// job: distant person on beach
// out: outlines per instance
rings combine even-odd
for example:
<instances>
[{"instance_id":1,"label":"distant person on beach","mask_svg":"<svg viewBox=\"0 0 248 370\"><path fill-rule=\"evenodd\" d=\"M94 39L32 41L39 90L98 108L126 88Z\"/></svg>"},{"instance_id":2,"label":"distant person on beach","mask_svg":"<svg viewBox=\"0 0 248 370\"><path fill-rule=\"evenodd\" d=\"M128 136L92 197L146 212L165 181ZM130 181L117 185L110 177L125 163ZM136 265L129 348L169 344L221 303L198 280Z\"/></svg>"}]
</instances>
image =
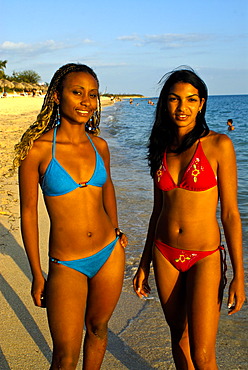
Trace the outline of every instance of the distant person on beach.
<instances>
[{"instance_id":1,"label":"distant person on beach","mask_svg":"<svg viewBox=\"0 0 248 370\"><path fill-rule=\"evenodd\" d=\"M228 130L231 131L235 130L235 126L233 126L233 120L231 119L229 119L227 120Z\"/></svg>"},{"instance_id":2,"label":"distant person on beach","mask_svg":"<svg viewBox=\"0 0 248 370\"><path fill-rule=\"evenodd\" d=\"M97 77L92 69L82 64L67 64L58 69L51 80L42 108L35 123L25 132L19 144L15 146L16 154L14 165L19 166L19 178L21 213L21 225L22 235L33 277L31 293L36 306L47 308L48 321L53 342L53 355L50 369L75 369L80 353L84 324L86 328L83 353L83 369L100 369L107 346L107 326L120 295L123 281L125 257L124 248L127 244L127 238L118 227L117 211L115 193L110 173L110 157L107 143L99 137L100 109L99 84ZM47 282L43 276L39 254L37 201L39 183L42 189L51 224L49 243L49 270Z\"/></svg>"},{"instance_id":3,"label":"distant person on beach","mask_svg":"<svg viewBox=\"0 0 248 370\"><path fill-rule=\"evenodd\" d=\"M148 150L148 158L154 185L154 204L145 245L138 270L134 278L134 290L139 297L146 297L150 292L148 281L151 260L153 262L154 272L159 296L166 320L170 328L173 357L177 369L217 369L215 350L216 337L225 281L225 255L224 248L221 244L220 230L216 215L218 200L220 198L221 219L233 269L233 277L229 289L228 302L229 316L240 310L245 300L241 221L237 203L237 176L235 152L229 136L209 130L205 120L207 97L207 86L191 69L174 70L166 78L157 104L155 121L150 136Z\"/></svg>"}]
</instances>

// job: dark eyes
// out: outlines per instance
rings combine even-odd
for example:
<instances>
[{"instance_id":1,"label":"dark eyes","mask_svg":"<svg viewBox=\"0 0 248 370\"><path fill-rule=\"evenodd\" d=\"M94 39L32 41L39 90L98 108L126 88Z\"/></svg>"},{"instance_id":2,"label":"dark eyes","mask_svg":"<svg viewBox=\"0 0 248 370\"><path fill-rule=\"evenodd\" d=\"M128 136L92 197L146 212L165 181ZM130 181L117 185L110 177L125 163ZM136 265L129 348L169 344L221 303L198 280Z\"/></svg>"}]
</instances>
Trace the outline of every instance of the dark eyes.
<instances>
[{"instance_id":1,"label":"dark eyes","mask_svg":"<svg viewBox=\"0 0 248 370\"><path fill-rule=\"evenodd\" d=\"M179 100L175 97L169 97L168 100L169 102L173 102L177 100Z\"/></svg>"},{"instance_id":2,"label":"dark eyes","mask_svg":"<svg viewBox=\"0 0 248 370\"><path fill-rule=\"evenodd\" d=\"M74 95L83 95L83 91L79 90L74 90L72 91ZM96 93L90 93L89 97L90 95L90 98L94 99L92 98L97 98L98 94Z\"/></svg>"},{"instance_id":3,"label":"dark eyes","mask_svg":"<svg viewBox=\"0 0 248 370\"><path fill-rule=\"evenodd\" d=\"M171 102L181 101L180 100L180 99L176 97L168 97L168 101ZM191 102L196 102L199 101L195 98L188 98L188 101Z\"/></svg>"},{"instance_id":4,"label":"dark eyes","mask_svg":"<svg viewBox=\"0 0 248 370\"><path fill-rule=\"evenodd\" d=\"M93 93L89 95L91 96L89 97L96 98L98 95L94 93Z\"/></svg>"}]
</instances>

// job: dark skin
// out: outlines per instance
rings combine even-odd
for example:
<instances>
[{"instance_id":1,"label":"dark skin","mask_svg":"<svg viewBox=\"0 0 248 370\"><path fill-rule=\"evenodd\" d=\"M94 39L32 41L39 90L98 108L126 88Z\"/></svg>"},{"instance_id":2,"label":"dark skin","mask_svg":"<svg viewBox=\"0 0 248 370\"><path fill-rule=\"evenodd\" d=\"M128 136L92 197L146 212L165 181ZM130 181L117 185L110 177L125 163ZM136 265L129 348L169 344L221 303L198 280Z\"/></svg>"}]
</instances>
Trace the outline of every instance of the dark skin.
<instances>
[{"instance_id":1,"label":"dark skin","mask_svg":"<svg viewBox=\"0 0 248 370\"><path fill-rule=\"evenodd\" d=\"M32 296L35 304L40 307L44 306L44 296L46 301L49 324L54 346L51 369L76 369L81 347L84 323L86 327L84 346L83 368L92 370L100 368L107 345L107 325L121 293L125 263L124 248L127 244L127 238L123 233L108 260L93 278L89 279L84 274L62 265L50 263L47 283L42 273L39 255L37 202L38 202L38 184L51 159L53 131L52 129L35 141L25 160L23 160L19 171L22 232L24 243L33 275ZM49 255L62 260L73 260L90 256L98 252L116 238L115 229L118 225L115 193L110 172L110 157L107 143L99 137L91 137L104 162L107 173L107 180L102 188L89 185L85 188L78 188L71 192L60 196L45 196L45 202L51 223L49 250ZM62 93L55 92L54 100L60 107L61 123L57 131L56 144L56 158L62 166L76 182L89 181L95 169L95 152L85 133L85 124L97 108L98 83L90 74L82 72L72 72L65 77Z\"/></svg>"}]
</instances>

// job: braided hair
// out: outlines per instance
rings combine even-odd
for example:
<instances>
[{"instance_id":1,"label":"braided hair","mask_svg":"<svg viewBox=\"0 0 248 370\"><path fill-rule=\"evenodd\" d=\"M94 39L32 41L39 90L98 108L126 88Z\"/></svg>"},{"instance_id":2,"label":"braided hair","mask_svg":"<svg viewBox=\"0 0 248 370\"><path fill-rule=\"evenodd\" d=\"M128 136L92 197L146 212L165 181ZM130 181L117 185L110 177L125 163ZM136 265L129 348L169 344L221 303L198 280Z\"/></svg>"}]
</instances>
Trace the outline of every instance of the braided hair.
<instances>
[{"instance_id":1,"label":"braided hair","mask_svg":"<svg viewBox=\"0 0 248 370\"><path fill-rule=\"evenodd\" d=\"M43 135L45 133L53 128L58 124L59 118L59 105L54 100L54 94L56 91L61 94L63 89L63 82L67 74L74 72L82 72L89 73L97 82L99 87L99 81L94 71L86 65L82 64L69 63L69 64L64 65L57 70L52 78L45 96L43 104L35 122L28 128L22 136L20 142L15 145L15 155L13 163L14 168L20 166L21 161L25 159L29 151L33 147L33 142ZM86 132L94 135L98 135L100 131L99 126L100 123L101 109L100 97L98 93L98 108L85 126Z\"/></svg>"},{"instance_id":2,"label":"braided hair","mask_svg":"<svg viewBox=\"0 0 248 370\"><path fill-rule=\"evenodd\" d=\"M205 119L206 106L207 102L208 94L207 86L204 82L193 70L188 67L188 69L184 68L175 70L165 75L160 81L164 83L158 100L153 128L152 128L148 144L148 163L150 167L150 173L153 178L161 164L164 153L167 150L180 154L189 148L201 137L207 136L209 129ZM173 144L176 133L175 126L172 122L167 111L167 100L171 87L178 82L188 83L194 86L198 91L200 100L205 99L205 102L201 110L196 117L196 125L190 132L186 134L180 146L176 150L172 150L171 146Z\"/></svg>"}]
</instances>

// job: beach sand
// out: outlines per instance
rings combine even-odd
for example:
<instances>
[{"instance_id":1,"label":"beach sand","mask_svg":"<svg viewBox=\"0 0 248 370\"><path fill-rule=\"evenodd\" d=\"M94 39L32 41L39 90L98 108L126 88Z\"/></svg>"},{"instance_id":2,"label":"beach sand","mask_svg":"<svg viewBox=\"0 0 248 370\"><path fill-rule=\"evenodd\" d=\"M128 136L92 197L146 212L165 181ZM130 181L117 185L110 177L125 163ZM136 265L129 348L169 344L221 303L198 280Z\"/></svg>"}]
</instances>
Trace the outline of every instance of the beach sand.
<instances>
[{"instance_id":1,"label":"beach sand","mask_svg":"<svg viewBox=\"0 0 248 370\"><path fill-rule=\"evenodd\" d=\"M34 306L30 294L31 273L21 239L19 224L19 208L17 175L10 176L10 169L13 157L13 147L24 131L35 119L43 100L37 97L9 97L0 99L0 132L1 136L0 149L1 160L0 171L0 234L1 238L0 249L1 254L0 267L0 369L27 370L35 369L39 370L48 369L51 358L51 340L47 322L45 310ZM171 354L169 330L165 323L159 301L152 299L139 300L131 289L131 279L122 294L116 309L110 321L109 328L109 342L102 369L129 369L134 370L145 369L175 369ZM217 356L220 369L247 369L248 360L247 345L247 315L238 314L234 317L227 317L227 309L223 306L217 343ZM40 244L41 258L44 274L47 274L47 249L49 224L42 197L40 196L39 206L40 222ZM78 369L82 368L82 362L80 358ZM105 100L104 104L108 104L109 100Z\"/></svg>"}]
</instances>

